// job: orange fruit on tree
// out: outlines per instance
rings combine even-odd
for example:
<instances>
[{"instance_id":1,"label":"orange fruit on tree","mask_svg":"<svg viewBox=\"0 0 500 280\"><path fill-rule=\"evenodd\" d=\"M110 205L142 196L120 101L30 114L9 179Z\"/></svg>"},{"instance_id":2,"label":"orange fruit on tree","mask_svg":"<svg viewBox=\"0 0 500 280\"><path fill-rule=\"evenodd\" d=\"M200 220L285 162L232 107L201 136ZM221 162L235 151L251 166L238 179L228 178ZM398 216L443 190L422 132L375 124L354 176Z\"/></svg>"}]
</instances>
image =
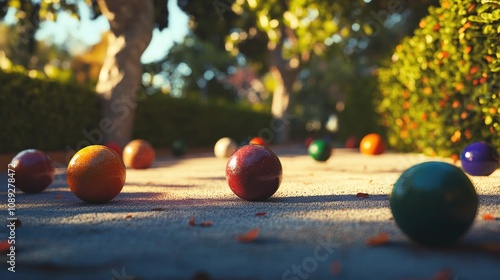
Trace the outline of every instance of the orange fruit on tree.
<instances>
[{"instance_id":1,"label":"orange fruit on tree","mask_svg":"<svg viewBox=\"0 0 500 280\"><path fill-rule=\"evenodd\" d=\"M101 145L91 145L80 150L73 156L68 165L67 172L67 180L70 190L79 198L84 201L91 203L102 203L110 201L120 193L124 185L126 177L126 169L123 162L118 154L108 147Z\"/></svg>"},{"instance_id":2,"label":"orange fruit on tree","mask_svg":"<svg viewBox=\"0 0 500 280\"><path fill-rule=\"evenodd\" d=\"M362 154L371 155L377 155L382 154L385 150L386 147L384 141L380 135L376 133L372 133L367 135L361 140L360 145L360 151Z\"/></svg>"},{"instance_id":3,"label":"orange fruit on tree","mask_svg":"<svg viewBox=\"0 0 500 280\"><path fill-rule=\"evenodd\" d=\"M124 148L122 156L125 166L130 168L137 169L145 169L151 166L155 159L155 151L151 144L147 140L137 139L129 142Z\"/></svg>"}]
</instances>

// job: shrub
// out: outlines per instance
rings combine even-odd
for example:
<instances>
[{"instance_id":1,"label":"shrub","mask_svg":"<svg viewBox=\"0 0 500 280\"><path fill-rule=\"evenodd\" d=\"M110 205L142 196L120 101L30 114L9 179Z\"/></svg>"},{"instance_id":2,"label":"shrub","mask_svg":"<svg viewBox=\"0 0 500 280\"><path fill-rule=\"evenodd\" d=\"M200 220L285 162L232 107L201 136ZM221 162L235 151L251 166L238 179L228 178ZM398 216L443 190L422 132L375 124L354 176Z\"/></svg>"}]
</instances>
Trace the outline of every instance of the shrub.
<instances>
[{"instance_id":1,"label":"shrub","mask_svg":"<svg viewBox=\"0 0 500 280\"><path fill-rule=\"evenodd\" d=\"M0 118L2 122L2 128L0 132L0 153L15 152L29 148L34 148L44 150L62 150L68 145L74 145L83 139L82 130L97 126L99 118L99 109L98 96L90 90L82 87L48 80L41 78L31 78L25 74L16 72L8 73L0 71Z\"/></svg>"},{"instance_id":2,"label":"shrub","mask_svg":"<svg viewBox=\"0 0 500 280\"><path fill-rule=\"evenodd\" d=\"M459 153L470 142L483 140L492 144L500 149L500 0L467 0L442 0L440 7L429 8L429 16L422 19L413 37L407 38L397 47L388 66L380 69L379 73L380 93L378 100L378 111L382 114L383 124L387 129L389 143L392 147L402 151L416 151L431 155L448 156Z\"/></svg>"},{"instance_id":3,"label":"shrub","mask_svg":"<svg viewBox=\"0 0 500 280\"><path fill-rule=\"evenodd\" d=\"M219 139L223 137L231 137L238 141L248 140L252 136L256 136L260 133L264 138L269 137L272 130L271 115L251 111L234 106L210 105L203 105L198 102L184 99L171 98L163 94L155 94L146 98L138 103L134 127L134 138L142 138L148 140L153 146L161 148L170 147L173 141L183 139L190 146L211 146Z\"/></svg>"}]
</instances>

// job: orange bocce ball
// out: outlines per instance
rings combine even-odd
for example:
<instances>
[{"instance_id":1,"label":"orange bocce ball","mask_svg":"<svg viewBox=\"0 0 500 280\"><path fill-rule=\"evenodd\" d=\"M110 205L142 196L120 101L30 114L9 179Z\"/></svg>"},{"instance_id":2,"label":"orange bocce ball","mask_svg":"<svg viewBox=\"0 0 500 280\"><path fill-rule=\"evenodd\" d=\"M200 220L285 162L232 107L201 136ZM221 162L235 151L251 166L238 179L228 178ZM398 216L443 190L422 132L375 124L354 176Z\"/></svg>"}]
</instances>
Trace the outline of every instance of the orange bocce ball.
<instances>
[{"instance_id":1,"label":"orange bocce ball","mask_svg":"<svg viewBox=\"0 0 500 280\"><path fill-rule=\"evenodd\" d=\"M125 166L129 168L138 169L145 169L151 166L155 159L155 151L151 144L144 140L140 139L136 139L128 143L125 147L122 155Z\"/></svg>"},{"instance_id":2,"label":"orange bocce ball","mask_svg":"<svg viewBox=\"0 0 500 280\"><path fill-rule=\"evenodd\" d=\"M384 141L380 135L375 133L372 133L367 135L361 140L360 145L360 151L362 154L369 155L377 155L382 154L385 150L385 145Z\"/></svg>"},{"instance_id":3,"label":"orange bocce ball","mask_svg":"<svg viewBox=\"0 0 500 280\"><path fill-rule=\"evenodd\" d=\"M67 180L70 190L79 198L84 201L91 203L104 203L109 201L118 195L121 191L124 185L126 177L126 169L120 157L116 152L105 146L99 145L91 145L80 150L73 156L68 165L67 172Z\"/></svg>"}]
</instances>

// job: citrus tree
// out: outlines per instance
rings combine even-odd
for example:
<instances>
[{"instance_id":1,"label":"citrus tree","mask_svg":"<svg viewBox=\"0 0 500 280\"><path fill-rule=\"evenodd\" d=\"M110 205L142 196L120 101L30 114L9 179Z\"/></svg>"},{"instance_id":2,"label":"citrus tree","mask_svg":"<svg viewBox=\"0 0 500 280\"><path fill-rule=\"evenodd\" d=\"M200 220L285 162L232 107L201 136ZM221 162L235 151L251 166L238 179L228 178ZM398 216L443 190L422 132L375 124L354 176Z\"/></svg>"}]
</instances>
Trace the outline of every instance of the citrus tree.
<instances>
[{"instance_id":1,"label":"citrus tree","mask_svg":"<svg viewBox=\"0 0 500 280\"><path fill-rule=\"evenodd\" d=\"M440 0L441 6L430 9L430 15L422 19L413 36L407 38L398 46L387 65L379 71L380 95L378 108L388 132L389 142L394 148L404 151L414 151L434 155L457 157L461 150L468 144L474 141L487 141L500 149L500 4L499 0Z\"/></svg>"}]
</instances>

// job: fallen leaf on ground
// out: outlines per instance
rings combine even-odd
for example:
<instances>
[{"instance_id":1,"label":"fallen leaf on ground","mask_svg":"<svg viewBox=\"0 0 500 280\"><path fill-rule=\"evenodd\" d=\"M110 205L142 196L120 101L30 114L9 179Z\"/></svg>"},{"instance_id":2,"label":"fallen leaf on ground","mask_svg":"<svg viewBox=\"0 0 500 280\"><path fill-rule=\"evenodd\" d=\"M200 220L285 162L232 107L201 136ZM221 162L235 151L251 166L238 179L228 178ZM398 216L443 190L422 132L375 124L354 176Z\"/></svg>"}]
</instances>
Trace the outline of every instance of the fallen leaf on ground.
<instances>
[{"instance_id":1,"label":"fallen leaf on ground","mask_svg":"<svg viewBox=\"0 0 500 280\"><path fill-rule=\"evenodd\" d=\"M213 225L213 222L209 220L210 221L205 221L200 223L199 225L198 223L198 226L203 227L209 227ZM191 217L189 221L189 225L195 227L193 226L197 226L195 222L195 220L194 215L192 216Z\"/></svg>"},{"instance_id":2,"label":"fallen leaf on ground","mask_svg":"<svg viewBox=\"0 0 500 280\"><path fill-rule=\"evenodd\" d=\"M332 261L331 268L332 275L336 276L340 274L342 271L342 263L339 261L337 260L333 262Z\"/></svg>"},{"instance_id":3,"label":"fallen leaf on ground","mask_svg":"<svg viewBox=\"0 0 500 280\"><path fill-rule=\"evenodd\" d=\"M255 241L258 236L260 231L259 228L254 228L242 235L238 235L237 238L238 241L243 243L247 243Z\"/></svg>"},{"instance_id":4,"label":"fallen leaf on ground","mask_svg":"<svg viewBox=\"0 0 500 280\"><path fill-rule=\"evenodd\" d=\"M366 241L366 245L371 246L375 246L384 245L388 243L389 235L388 233L382 233L378 235L367 239Z\"/></svg>"},{"instance_id":5,"label":"fallen leaf on ground","mask_svg":"<svg viewBox=\"0 0 500 280\"><path fill-rule=\"evenodd\" d=\"M132 218L132 214L128 214L124 217L128 219L131 218Z\"/></svg>"},{"instance_id":6,"label":"fallen leaf on ground","mask_svg":"<svg viewBox=\"0 0 500 280\"><path fill-rule=\"evenodd\" d=\"M10 245L7 240L2 240L4 241L0 241L0 253L5 253L9 252L10 248Z\"/></svg>"},{"instance_id":7,"label":"fallen leaf on ground","mask_svg":"<svg viewBox=\"0 0 500 280\"><path fill-rule=\"evenodd\" d=\"M267 214L267 212L258 212L254 215L257 216L259 217L260 216L266 216Z\"/></svg>"},{"instance_id":8,"label":"fallen leaf on ground","mask_svg":"<svg viewBox=\"0 0 500 280\"><path fill-rule=\"evenodd\" d=\"M373 182L373 179L372 179L368 182L371 183Z\"/></svg>"},{"instance_id":9,"label":"fallen leaf on ground","mask_svg":"<svg viewBox=\"0 0 500 280\"><path fill-rule=\"evenodd\" d=\"M495 218L492 214L486 213L488 214L483 214L482 216L483 220L495 220Z\"/></svg>"},{"instance_id":10,"label":"fallen leaf on ground","mask_svg":"<svg viewBox=\"0 0 500 280\"><path fill-rule=\"evenodd\" d=\"M55 199L62 199L62 195L61 194L57 194L56 196L55 194Z\"/></svg>"},{"instance_id":11,"label":"fallen leaf on ground","mask_svg":"<svg viewBox=\"0 0 500 280\"><path fill-rule=\"evenodd\" d=\"M356 197L361 198L369 198L369 194L365 193L358 193L357 192Z\"/></svg>"},{"instance_id":12,"label":"fallen leaf on ground","mask_svg":"<svg viewBox=\"0 0 500 280\"><path fill-rule=\"evenodd\" d=\"M443 280L452 279L453 275L451 270L447 268L445 268L439 271L434 275L432 279L435 280Z\"/></svg>"},{"instance_id":13,"label":"fallen leaf on ground","mask_svg":"<svg viewBox=\"0 0 500 280\"><path fill-rule=\"evenodd\" d=\"M207 221L200 223L199 226L204 227L209 227L213 225L213 222L211 221Z\"/></svg>"}]
</instances>

